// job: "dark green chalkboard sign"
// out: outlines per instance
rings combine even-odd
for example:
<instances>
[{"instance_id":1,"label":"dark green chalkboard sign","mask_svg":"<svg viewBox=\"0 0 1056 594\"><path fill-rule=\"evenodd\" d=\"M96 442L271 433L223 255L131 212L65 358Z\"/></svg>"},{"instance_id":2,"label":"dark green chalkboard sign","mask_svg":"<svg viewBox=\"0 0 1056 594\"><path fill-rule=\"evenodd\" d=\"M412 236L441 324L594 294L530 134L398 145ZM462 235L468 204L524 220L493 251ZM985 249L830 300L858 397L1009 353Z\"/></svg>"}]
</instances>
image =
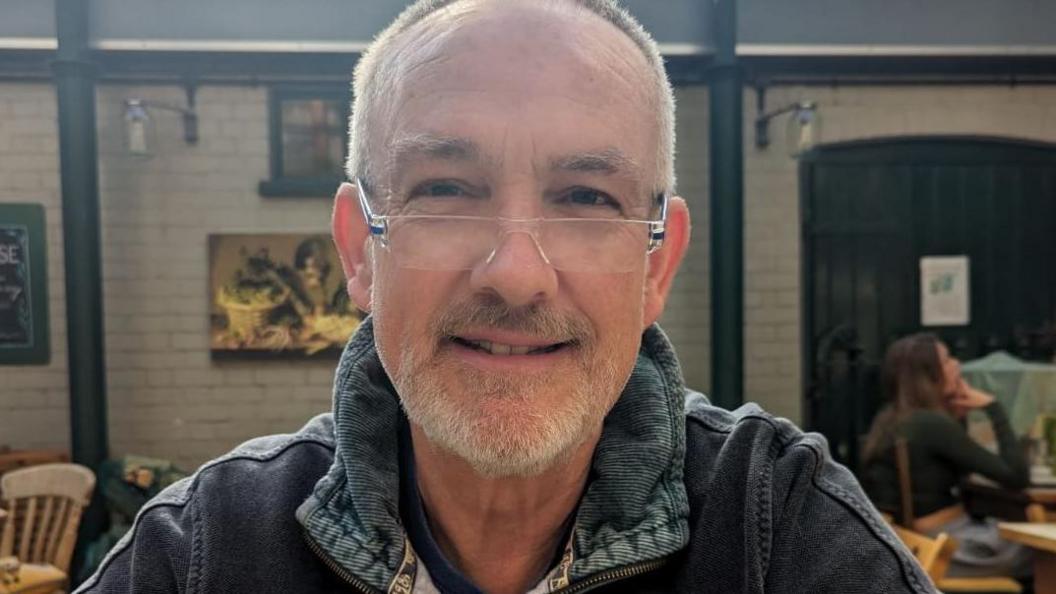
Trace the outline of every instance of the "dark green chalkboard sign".
<instances>
[{"instance_id":1,"label":"dark green chalkboard sign","mask_svg":"<svg viewBox=\"0 0 1056 594\"><path fill-rule=\"evenodd\" d=\"M47 364L50 358L48 325L47 270L44 208L38 204L0 204L0 364Z\"/></svg>"}]
</instances>

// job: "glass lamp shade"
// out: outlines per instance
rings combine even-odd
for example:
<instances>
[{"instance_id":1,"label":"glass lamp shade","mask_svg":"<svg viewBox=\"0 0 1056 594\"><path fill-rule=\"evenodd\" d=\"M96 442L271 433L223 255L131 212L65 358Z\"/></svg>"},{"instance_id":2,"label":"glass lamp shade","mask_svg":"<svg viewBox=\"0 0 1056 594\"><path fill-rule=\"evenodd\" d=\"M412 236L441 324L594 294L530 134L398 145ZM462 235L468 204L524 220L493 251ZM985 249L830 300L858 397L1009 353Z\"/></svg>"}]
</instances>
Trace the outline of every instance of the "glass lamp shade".
<instances>
[{"instance_id":1,"label":"glass lamp shade","mask_svg":"<svg viewBox=\"0 0 1056 594\"><path fill-rule=\"evenodd\" d=\"M125 101L125 111L124 116L126 147L130 154L141 156L148 156L152 155L153 139L153 124L145 106L140 99L130 99Z\"/></svg>"},{"instance_id":2,"label":"glass lamp shade","mask_svg":"<svg viewBox=\"0 0 1056 594\"><path fill-rule=\"evenodd\" d=\"M821 118L815 103L802 103L793 112L787 121L786 140L788 153L792 156L797 156L811 149L821 142Z\"/></svg>"}]
</instances>

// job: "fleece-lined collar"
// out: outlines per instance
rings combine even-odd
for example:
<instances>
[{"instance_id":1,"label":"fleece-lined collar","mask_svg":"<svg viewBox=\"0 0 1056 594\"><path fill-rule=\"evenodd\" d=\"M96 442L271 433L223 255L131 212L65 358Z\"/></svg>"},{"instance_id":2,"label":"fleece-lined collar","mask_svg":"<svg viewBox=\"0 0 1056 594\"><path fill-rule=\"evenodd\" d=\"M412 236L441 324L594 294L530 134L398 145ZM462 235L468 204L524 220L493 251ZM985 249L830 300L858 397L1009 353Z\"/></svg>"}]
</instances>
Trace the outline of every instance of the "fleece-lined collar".
<instances>
[{"instance_id":1,"label":"fleece-lined collar","mask_svg":"<svg viewBox=\"0 0 1056 594\"><path fill-rule=\"evenodd\" d=\"M683 548L689 540L688 503L683 478L685 447L684 388L681 372L670 343L656 324L644 331L637 362L623 393L605 420L603 432L594 455L592 474L576 516L572 560L567 577L573 583L595 574L639 562L665 557ZM399 516L398 424L401 413L396 393L379 360L374 344L372 318L366 319L347 345L339 363L334 391L335 460L330 470L316 485L311 496L297 509L297 517L311 538L335 563L380 591L387 591L405 560L405 535Z\"/></svg>"}]
</instances>

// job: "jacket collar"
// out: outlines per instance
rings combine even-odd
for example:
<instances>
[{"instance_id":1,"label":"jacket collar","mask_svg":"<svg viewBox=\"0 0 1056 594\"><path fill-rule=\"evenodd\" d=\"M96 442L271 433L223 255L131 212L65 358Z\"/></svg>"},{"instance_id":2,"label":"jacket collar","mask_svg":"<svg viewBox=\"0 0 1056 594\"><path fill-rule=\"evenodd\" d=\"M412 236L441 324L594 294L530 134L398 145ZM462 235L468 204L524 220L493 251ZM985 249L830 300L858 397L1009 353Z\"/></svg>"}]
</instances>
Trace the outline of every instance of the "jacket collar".
<instances>
[{"instance_id":1,"label":"jacket collar","mask_svg":"<svg viewBox=\"0 0 1056 594\"><path fill-rule=\"evenodd\" d=\"M623 393L605 420L602 436L595 452L591 477L576 516L568 578L573 583L587 576L634 563L668 556L687 545L689 507L683 480L685 447L684 388L681 372L670 343L656 324L644 331L637 361ZM405 561L405 537L399 517L398 423L402 414L396 393L378 358L374 345L372 318L367 318L346 346L337 370L334 389L335 458L331 468L297 511L297 517L312 540L338 565L379 590L386 591Z\"/></svg>"}]
</instances>

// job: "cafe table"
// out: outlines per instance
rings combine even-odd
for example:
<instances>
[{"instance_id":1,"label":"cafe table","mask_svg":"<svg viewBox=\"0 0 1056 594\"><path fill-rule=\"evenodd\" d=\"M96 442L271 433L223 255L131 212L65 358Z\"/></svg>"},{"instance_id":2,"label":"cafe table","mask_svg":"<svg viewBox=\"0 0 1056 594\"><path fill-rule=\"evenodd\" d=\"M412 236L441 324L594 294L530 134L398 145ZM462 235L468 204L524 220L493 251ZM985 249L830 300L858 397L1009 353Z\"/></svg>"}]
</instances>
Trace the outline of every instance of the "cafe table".
<instances>
[{"instance_id":1,"label":"cafe table","mask_svg":"<svg viewBox=\"0 0 1056 594\"><path fill-rule=\"evenodd\" d=\"M999 523L998 527L1000 536L1007 540L1022 543L1034 550L1034 581L1036 594L1056 594L1056 523Z\"/></svg>"},{"instance_id":2,"label":"cafe table","mask_svg":"<svg viewBox=\"0 0 1056 594\"><path fill-rule=\"evenodd\" d=\"M1032 474L1032 482L1027 488L1020 490L1007 489L990 480L978 475L972 475L960 485L961 498L968 510L975 516L988 516L1013 521L1019 521L1025 518L1024 513L1028 504L1037 503L1049 508L1056 508L1056 484L1051 480L1051 476L1035 470Z\"/></svg>"}]
</instances>

